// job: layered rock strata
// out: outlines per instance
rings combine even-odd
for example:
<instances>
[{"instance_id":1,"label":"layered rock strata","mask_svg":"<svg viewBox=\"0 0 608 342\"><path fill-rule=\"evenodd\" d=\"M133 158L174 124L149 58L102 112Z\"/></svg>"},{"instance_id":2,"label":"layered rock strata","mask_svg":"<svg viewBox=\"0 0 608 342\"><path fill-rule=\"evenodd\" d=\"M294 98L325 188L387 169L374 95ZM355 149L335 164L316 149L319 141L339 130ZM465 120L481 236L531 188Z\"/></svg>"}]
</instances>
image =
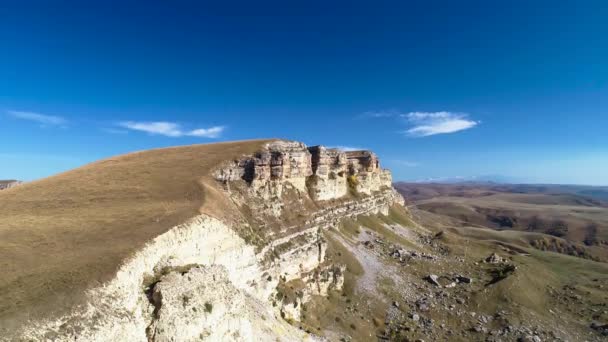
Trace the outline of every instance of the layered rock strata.
<instances>
[{"instance_id":1,"label":"layered rock strata","mask_svg":"<svg viewBox=\"0 0 608 342\"><path fill-rule=\"evenodd\" d=\"M228 184L234 181L243 180L249 183L254 194L265 198L280 197L285 185L289 184L301 191L306 191L313 201L323 201L342 198L348 194L349 187L359 193L370 195L375 192L385 189L391 189L392 179L390 171L380 168L378 157L372 151L350 151L346 152L321 146L308 147L300 142L278 141L266 145L265 151L259 152L253 156L247 156L229 163L218 169L214 174L215 178Z\"/></svg>"},{"instance_id":2,"label":"layered rock strata","mask_svg":"<svg viewBox=\"0 0 608 342\"><path fill-rule=\"evenodd\" d=\"M256 255L253 246L249 245L230 228L216 219L202 215L187 223L176 227L156 238L121 267L112 281L104 286L89 291L90 302L67 315L44 322L33 322L22 334L23 340L92 341L188 341L204 339L234 341L252 341L260 339L287 341L311 339L307 335L283 321L269 301L283 275L293 278L300 273L313 270L322 258L314 234L309 234L305 242L313 241L315 249L303 246L278 255L286 261L279 263L272 263L270 269L264 269L261 253Z\"/></svg>"},{"instance_id":3,"label":"layered rock strata","mask_svg":"<svg viewBox=\"0 0 608 342\"><path fill-rule=\"evenodd\" d=\"M89 341L172 341L215 340L238 341L271 340L285 341L312 340L316 338L288 324L301 318L301 307L314 296L327 296L329 291L342 289L344 265L333 264L326 259L327 243L323 237L324 230L338 225L343 218L380 213L387 214L391 205L404 201L391 186L390 171L380 169L377 156L369 151L345 152L320 146L308 147L301 142L275 141L265 146L262 151L219 166L214 175L233 204L235 221L224 222L203 214L160 235L122 265L112 281L88 292L89 302L66 315L43 322L32 322L22 336L24 340ZM300 284L297 297L283 296L280 290L295 282ZM250 240L242 233L257 227L257 241Z\"/></svg>"},{"instance_id":4,"label":"layered rock strata","mask_svg":"<svg viewBox=\"0 0 608 342\"><path fill-rule=\"evenodd\" d=\"M348 164L346 154L336 149L328 149L322 146L316 146L308 148L311 153L312 167L312 172L313 176L308 183L310 187L310 194L313 200L327 200L344 197L348 192L347 178L349 174Z\"/></svg>"},{"instance_id":5,"label":"layered rock strata","mask_svg":"<svg viewBox=\"0 0 608 342\"><path fill-rule=\"evenodd\" d=\"M271 238L259 252L260 260L265 260L267 272L278 266L283 272L280 276L285 283L298 278L304 285L298 297L284 301L279 307L282 318L296 321L300 319L300 308L314 295L326 295L329 289L341 290L342 284L341 273L342 265L326 265L325 260L326 244L321 237L324 229L338 226L342 219L360 215L387 214L394 203L403 204L403 198L392 188L390 171L381 169L378 157L370 151L358 151L346 152L321 146L308 147L300 142L277 141L266 145L264 151L229 162L218 169L214 174L217 180L223 183L228 195L239 208L250 215L249 222L253 222L264 231L264 235ZM324 278L312 277L311 274L325 274Z\"/></svg>"}]
</instances>

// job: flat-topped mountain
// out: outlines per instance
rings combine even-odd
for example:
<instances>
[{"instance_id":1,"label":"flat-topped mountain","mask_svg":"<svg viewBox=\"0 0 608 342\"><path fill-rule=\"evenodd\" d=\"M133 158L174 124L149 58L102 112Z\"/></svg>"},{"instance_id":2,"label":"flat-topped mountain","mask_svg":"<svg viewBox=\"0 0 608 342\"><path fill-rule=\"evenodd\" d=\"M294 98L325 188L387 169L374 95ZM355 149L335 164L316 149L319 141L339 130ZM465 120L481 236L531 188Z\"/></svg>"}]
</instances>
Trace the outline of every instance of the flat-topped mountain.
<instances>
[{"instance_id":1,"label":"flat-topped mountain","mask_svg":"<svg viewBox=\"0 0 608 342\"><path fill-rule=\"evenodd\" d=\"M606 298L600 285L608 280L608 265L539 250L506 241L465 234L453 227L431 224L404 206L404 198L393 188L390 170L383 169L377 155L370 151L344 151L284 140L270 139L149 150L110 158L42 180L30 182L0 194L0 258L4 270L0 282L0 341L52 341L286 341L327 340L331 341L410 340L472 340L534 338L558 340L599 340L605 329L602 323L608 316L594 309Z\"/></svg>"},{"instance_id":2,"label":"flat-topped mountain","mask_svg":"<svg viewBox=\"0 0 608 342\"><path fill-rule=\"evenodd\" d=\"M214 269L235 291L255 300L255 305L266 303L281 281L299 279L312 272L333 274L335 265L323 265L326 243L321 240L320 230L343 217L380 212L388 213L390 206L401 201L401 197L391 188L390 172L380 169L378 159L372 152L346 153L318 146L309 149L302 143L261 140L161 149L134 153L104 160L56 176L26 184L10 193L0 195L2 205L0 239L3 247L0 251L7 272L0 282L0 319L6 332L37 339L43 336L61 339L83 338L87 340L130 340L161 339L159 335L193 337L178 327L170 335L164 324L174 324L176 317L156 308L155 291L162 291L154 285L175 269L182 275L193 267L223 264L224 268ZM208 317L204 324L197 320L197 336L214 327L216 320ZM227 327L216 336L236 332L250 335L252 327ZM303 334L280 319L276 328L286 329L289 337ZM227 308L215 303L218 319L225 316ZM273 308L269 304L267 310L255 315L269 315ZM206 270L199 277L208 277Z\"/></svg>"}]
</instances>

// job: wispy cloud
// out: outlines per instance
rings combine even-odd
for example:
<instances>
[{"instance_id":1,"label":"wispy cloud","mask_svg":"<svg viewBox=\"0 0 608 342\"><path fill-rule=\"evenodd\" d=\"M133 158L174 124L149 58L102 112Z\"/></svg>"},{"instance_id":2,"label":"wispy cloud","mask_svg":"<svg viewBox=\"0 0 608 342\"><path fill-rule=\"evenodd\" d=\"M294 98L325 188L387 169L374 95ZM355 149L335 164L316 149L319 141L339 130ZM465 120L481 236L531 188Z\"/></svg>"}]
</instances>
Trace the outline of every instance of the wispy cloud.
<instances>
[{"instance_id":1,"label":"wispy cloud","mask_svg":"<svg viewBox=\"0 0 608 342\"><path fill-rule=\"evenodd\" d=\"M211 138L218 138L224 130L224 126L217 126L206 128L200 128L192 130L183 130L180 124L169 122L147 122L125 121L118 124L121 127L132 130L144 132L155 135L161 135L169 137L182 137L187 136Z\"/></svg>"},{"instance_id":2,"label":"wispy cloud","mask_svg":"<svg viewBox=\"0 0 608 342\"><path fill-rule=\"evenodd\" d=\"M6 111L8 115L18 119L26 120L36 122L45 125L61 126L66 125L68 121L63 117L47 115L42 114L33 112L19 111L10 110Z\"/></svg>"},{"instance_id":3,"label":"wispy cloud","mask_svg":"<svg viewBox=\"0 0 608 342\"><path fill-rule=\"evenodd\" d=\"M192 131L186 133L186 135L194 136L199 137L203 137L214 138L219 137L219 135L223 132L224 128L223 126L215 126L213 127L196 129Z\"/></svg>"},{"instance_id":4,"label":"wispy cloud","mask_svg":"<svg viewBox=\"0 0 608 342\"><path fill-rule=\"evenodd\" d=\"M362 119L372 119L387 118L396 117L400 115L399 111L393 110L384 110L382 111L368 111L363 113L358 116L357 117L357 118Z\"/></svg>"},{"instance_id":5,"label":"wispy cloud","mask_svg":"<svg viewBox=\"0 0 608 342\"><path fill-rule=\"evenodd\" d=\"M420 163L413 161L397 159L391 159L387 160L387 163L401 166L410 167L416 167L420 165Z\"/></svg>"},{"instance_id":6,"label":"wispy cloud","mask_svg":"<svg viewBox=\"0 0 608 342\"><path fill-rule=\"evenodd\" d=\"M352 146L344 146L338 145L340 146L332 146L327 148L338 149L344 151L356 151L365 150L365 148L358 147Z\"/></svg>"},{"instance_id":7,"label":"wispy cloud","mask_svg":"<svg viewBox=\"0 0 608 342\"><path fill-rule=\"evenodd\" d=\"M440 134L452 133L472 128L480 123L479 121L475 121L468 118L468 114L464 113L456 113L444 111L440 112L412 112L400 115L405 118L413 127L405 131L408 135L416 137L422 137Z\"/></svg>"},{"instance_id":8,"label":"wispy cloud","mask_svg":"<svg viewBox=\"0 0 608 342\"><path fill-rule=\"evenodd\" d=\"M101 128L101 131L112 134L128 134L128 131L125 129L106 128L105 128Z\"/></svg>"}]
</instances>

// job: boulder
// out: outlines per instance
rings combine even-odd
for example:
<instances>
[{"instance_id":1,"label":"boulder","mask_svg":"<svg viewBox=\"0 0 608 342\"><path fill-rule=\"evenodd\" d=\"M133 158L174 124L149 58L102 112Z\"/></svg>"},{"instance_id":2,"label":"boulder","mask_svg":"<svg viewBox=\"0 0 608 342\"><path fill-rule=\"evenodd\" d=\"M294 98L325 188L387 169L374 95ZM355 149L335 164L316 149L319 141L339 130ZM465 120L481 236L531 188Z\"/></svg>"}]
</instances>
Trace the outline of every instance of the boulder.
<instances>
[{"instance_id":1,"label":"boulder","mask_svg":"<svg viewBox=\"0 0 608 342\"><path fill-rule=\"evenodd\" d=\"M485 259L485 262L488 263L496 264L497 263L501 263L505 260L496 253L493 253Z\"/></svg>"},{"instance_id":2,"label":"boulder","mask_svg":"<svg viewBox=\"0 0 608 342\"><path fill-rule=\"evenodd\" d=\"M432 284L436 286L441 286L441 285L438 281L438 276L433 274L431 274L424 278Z\"/></svg>"}]
</instances>

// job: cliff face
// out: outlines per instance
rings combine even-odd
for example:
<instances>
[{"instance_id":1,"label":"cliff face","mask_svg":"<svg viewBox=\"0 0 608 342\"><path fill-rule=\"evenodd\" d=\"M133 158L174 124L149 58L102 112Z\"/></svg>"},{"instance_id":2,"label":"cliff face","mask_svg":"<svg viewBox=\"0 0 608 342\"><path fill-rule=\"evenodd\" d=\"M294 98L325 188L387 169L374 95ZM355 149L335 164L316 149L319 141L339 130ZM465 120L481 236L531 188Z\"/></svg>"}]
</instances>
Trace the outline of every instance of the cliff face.
<instances>
[{"instance_id":1,"label":"cliff face","mask_svg":"<svg viewBox=\"0 0 608 342\"><path fill-rule=\"evenodd\" d=\"M288 141L260 140L151 150L111 158L47 179L0 192L0 255L6 270L0 278L0 341L266 341L481 340L605 340L605 327L596 322L586 326L581 321L606 319L596 309L605 302L606 264L527 249L513 239L512 231L489 233L479 228L453 229L416 209L403 208L403 199L391 186L391 173L381 169L377 156L368 151L347 152Z\"/></svg>"},{"instance_id":2,"label":"cliff face","mask_svg":"<svg viewBox=\"0 0 608 342\"><path fill-rule=\"evenodd\" d=\"M381 168L378 158L372 151L358 151L346 152L321 146L308 147L301 142L277 141L266 145L262 151L227 163L214 172L215 178L222 183L225 192L245 218L241 223L245 228L237 229L243 237L258 246L258 255L265 279L261 279L259 283L267 283L268 289L265 294L273 298L280 294L282 284L298 281L300 296L283 302L271 300L278 308L281 317L296 321L300 320L302 306L314 295L327 295L328 289L341 290L344 281L342 273L345 266L326 259L327 242L323 237L323 231L338 227L343 220L361 215L388 214L392 205L403 205L403 198L392 187L391 171Z\"/></svg>"},{"instance_id":3,"label":"cliff face","mask_svg":"<svg viewBox=\"0 0 608 342\"><path fill-rule=\"evenodd\" d=\"M159 236L123 264L112 281L88 292L90 302L85 306L74 308L69 315L30 324L20 336L36 340L44 337L59 340L107 341L112 340L148 341L191 340L303 340L316 338L288 324L302 320L302 306L313 298L343 289L346 265L327 258L328 243L323 231L336 228L346 218L380 213L387 214L391 206L403 204L403 198L392 188L390 171L380 168L377 156L369 151L345 152L320 146L308 147L301 142L275 141L267 144L258 152L218 165L213 174L217 182L217 189L232 205L224 209L232 212L230 220L224 222L206 215L202 215Z\"/></svg>"},{"instance_id":4,"label":"cliff face","mask_svg":"<svg viewBox=\"0 0 608 342\"><path fill-rule=\"evenodd\" d=\"M370 151L350 151L346 152L335 149L328 149L323 146L306 147L303 143L282 141L277 141L267 145L264 151L257 153L253 156L243 158L217 170L215 174L216 179L227 183L240 180L247 181L258 196L269 198L273 196L281 196L283 188L287 183L300 191L307 192L312 200L323 201L342 198L348 194L349 187L359 193L368 195L381 190L390 189L392 180L390 171L379 167L379 161L376 155Z\"/></svg>"}]
</instances>

